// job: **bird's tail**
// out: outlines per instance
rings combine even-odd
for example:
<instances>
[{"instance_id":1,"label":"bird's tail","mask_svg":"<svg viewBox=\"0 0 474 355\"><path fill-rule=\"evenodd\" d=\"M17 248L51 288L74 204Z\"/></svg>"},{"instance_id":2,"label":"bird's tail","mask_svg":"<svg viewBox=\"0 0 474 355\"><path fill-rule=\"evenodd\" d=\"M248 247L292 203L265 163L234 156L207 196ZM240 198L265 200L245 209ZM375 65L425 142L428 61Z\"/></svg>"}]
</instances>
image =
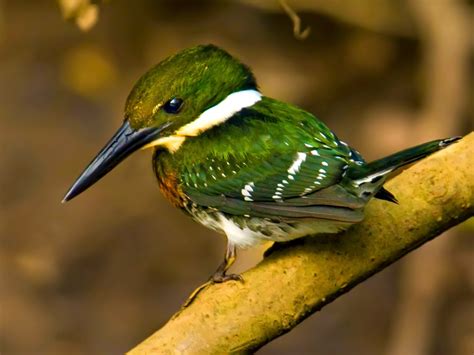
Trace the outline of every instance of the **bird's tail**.
<instances>
[{"instance_id":1,"label":"bird's tail","mask_svg":"<svg viewBox=\"0 0 474 355\"><path fill-rule=\"evenodd\" d=\"M445 148L458 140L462 137L452 137L447 139L436 140L413 147L404 150L388 156L360 166L354 166L346 170L345 179L349 179L352 186L363 190L372 191L376 197L396 202L395 198L386 190L382 188L383 183L388 175L399 168L419 160L437 151ZM365 185L365 189L361 188Z\"/></svg>"}]
</instances>

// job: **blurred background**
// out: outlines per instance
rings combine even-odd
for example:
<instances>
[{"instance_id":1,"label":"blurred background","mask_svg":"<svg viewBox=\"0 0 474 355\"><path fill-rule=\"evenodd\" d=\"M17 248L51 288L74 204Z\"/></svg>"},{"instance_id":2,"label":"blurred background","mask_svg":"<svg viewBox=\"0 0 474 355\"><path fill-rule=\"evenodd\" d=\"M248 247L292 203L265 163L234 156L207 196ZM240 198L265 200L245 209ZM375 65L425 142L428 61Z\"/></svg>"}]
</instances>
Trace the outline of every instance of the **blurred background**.
<instances>
[{"instance_id":1,"label":"blurred background","mask_svg":"<svg viewBox=\"0 0 474 355\"><path fill-rule=\"evenodd\" d=\"M59 204L65 191L120 124L126 96L139 76L157 62L183 48L207 42L222 46L253 68L264 94L305 107L327 123L341 137L370 160L429 139L465 134L473 130L473 0L287 0L302 19L302 31L309 26L312 32L303 40L295 38L291 21L277 0L209 1L159 0L91 2L82 0L46 1L0 1L0 353L7 354L120 354L130 349L165 323L195 287L207 279L221 260L225 244L224 238L198 225L166 202L159 192L150 166L151 151L137 153L91 189L67 205ZM355 288L282 337L261 349L258 354L298 354L429 355L474 353L474 222L469 220ZM257 263L262 253L261 249L243 252L236 270L243 270Z\"/></svg>"}]
</instances>

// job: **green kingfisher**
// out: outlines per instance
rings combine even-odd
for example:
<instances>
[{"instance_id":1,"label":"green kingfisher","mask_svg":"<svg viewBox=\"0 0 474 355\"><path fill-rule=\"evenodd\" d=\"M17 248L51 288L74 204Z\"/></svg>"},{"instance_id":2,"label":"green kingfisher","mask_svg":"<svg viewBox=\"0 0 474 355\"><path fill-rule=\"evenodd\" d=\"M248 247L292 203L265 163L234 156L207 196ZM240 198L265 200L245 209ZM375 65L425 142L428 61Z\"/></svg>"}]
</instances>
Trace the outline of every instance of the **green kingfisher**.
<instances>
[{"instance_id":1,"label":"green kingfisher","mask_svg":"<svg viewBox=\"0 0 474 355\"><path fill-rule=\"evenodd\" d=\"M394 170L420 159L455 142L459 137L436 140L410 148L381 159L367 163L357 151L341 140L322 122L313 115L295 106L264 96L259 90L255 78L250 69L225 51L213 45L200 45L182 51L164 60L143 75L138 81L127 98L123 123L116 133L86 168L65 195L63 202L72 199L96 182L132 153L140 149L153 148L153 168L161 191L168 200L200 223L227 236L227 245L224 260L210 279L214 282L239 279L238 275L226 273L236 258L236 247L250 247L266 241L283 242L309 235L340 232L363 219L365 206L372 197L396 203L396 197L383 187L387 178Z\"/></svg>"}]
</instances>

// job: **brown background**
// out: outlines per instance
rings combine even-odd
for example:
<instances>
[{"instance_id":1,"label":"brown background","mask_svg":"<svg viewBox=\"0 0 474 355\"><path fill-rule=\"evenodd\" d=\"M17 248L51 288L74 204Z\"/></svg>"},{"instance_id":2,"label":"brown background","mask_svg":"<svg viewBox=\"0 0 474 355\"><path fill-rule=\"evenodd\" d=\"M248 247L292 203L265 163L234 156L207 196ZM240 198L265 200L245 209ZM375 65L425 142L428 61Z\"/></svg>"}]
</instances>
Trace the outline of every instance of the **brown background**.
<instances>
[{"instance_id":1,"label":"brown background","mask_svg":"<svg viewBox=\"0 0 474 355\"><path fill-rule=\"evenodd\" d=\"M4 354L113 354L124 353L164 323L196 286L207 278L220 261L225 245L223 238L199 226L168 204L159 193L150 166L150 151L137 153L78 199L61 206L62 195L91 158L120 125L125 98L137 78L152 65L180 49L202 43L213 43L227 49L253 68L264 94L300 105L324 120L341 138L360 150L368 160L425 140L470 132L473 118L472 26L473 2L460 0L398 0L290 1L312 32L304 42L293 37L291 22L274 1L107 1L102 5L97 24L86 33L63 19L57 3L50 1L0 1L0 352ZM473 219L355 288L286 335L261 350L260 354L470 354L474 352L474 270ZM245 251L236 269L241 270L255 265L263 250Z\"/></svg>"}]
</instances>

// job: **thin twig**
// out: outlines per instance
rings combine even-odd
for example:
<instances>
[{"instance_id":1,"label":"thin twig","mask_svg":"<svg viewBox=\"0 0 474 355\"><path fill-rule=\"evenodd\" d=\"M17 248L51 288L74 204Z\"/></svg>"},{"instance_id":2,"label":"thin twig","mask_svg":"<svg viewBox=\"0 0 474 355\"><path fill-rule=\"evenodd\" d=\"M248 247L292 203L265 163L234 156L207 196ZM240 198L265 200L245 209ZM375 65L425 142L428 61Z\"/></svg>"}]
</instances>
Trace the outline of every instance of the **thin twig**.
<instances>
[{"instance_id":1,"label":"thin twig","mask_svg":"<svg viewBox=\"0 0 474 355\"><path fill-rule=\"evenodd\" d=\"M286 1L287 0L279 0L280 5L289 17L291 20L293 24L293 31L295 38L299 40L303 40L307 38L311 31L311 29L308 25L302 32L301 27L301 20L300 18L294 10L290 7Z\"/></svg>"}]
</instances>

